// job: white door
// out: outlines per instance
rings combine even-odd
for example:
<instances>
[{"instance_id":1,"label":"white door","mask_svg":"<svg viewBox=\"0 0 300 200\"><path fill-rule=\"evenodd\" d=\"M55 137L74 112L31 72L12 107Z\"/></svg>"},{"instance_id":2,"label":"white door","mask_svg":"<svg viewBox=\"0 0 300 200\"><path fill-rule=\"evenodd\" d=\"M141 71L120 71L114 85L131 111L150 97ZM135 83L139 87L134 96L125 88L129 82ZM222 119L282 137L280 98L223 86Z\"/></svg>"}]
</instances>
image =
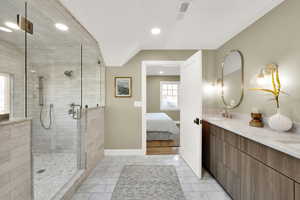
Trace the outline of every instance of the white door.
<instances>
[{"instance_id":1,"label":"white door","mask_svg":"<svg viewBox=\"0 0 300 200\"><path fill-rule=\"evenodd\" d=\"M187 60L181 67L181 80L180 103L180 138L181 144L180 153L182 157L187 163L198 177L201 178L202 176L202 127L201 123L202 115L202 53L203 52L199 51Z\"/></svg>"}]
</instances>

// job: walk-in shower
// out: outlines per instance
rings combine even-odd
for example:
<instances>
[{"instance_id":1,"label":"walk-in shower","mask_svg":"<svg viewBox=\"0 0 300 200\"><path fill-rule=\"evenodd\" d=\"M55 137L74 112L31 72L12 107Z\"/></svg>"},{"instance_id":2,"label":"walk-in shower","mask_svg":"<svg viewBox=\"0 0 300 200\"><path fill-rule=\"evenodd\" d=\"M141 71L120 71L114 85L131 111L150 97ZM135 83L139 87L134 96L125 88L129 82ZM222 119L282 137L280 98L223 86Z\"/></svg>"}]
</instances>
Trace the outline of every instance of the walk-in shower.
<instances>
[{"instance_id":1,"label":"walk-in shower","mask_svg":"<svg viewBox=\"0 0 300 200\"><path fill-rule=\"evenodd\" d=\"M32 120L32 157L33 163L32 167L34 200L51 200L79 173L83 170L85 158L83 127L80 121L83 107L95 107L101 103L101 75L98 60L102 60L97 42L74 19L57 0L50 1L46 0L32 0L28 1L22 0L0 0L0 26L8 21L17 24L17 15L24 17L33 23L33 34L28 34L19 29L6 32L0 31L0 73L10 73L12 81L10 114L11 118L22 118L27 117ZM59 21L68 24L69 32L62 32L53 25Z\"/></svg>"}]
</instances>

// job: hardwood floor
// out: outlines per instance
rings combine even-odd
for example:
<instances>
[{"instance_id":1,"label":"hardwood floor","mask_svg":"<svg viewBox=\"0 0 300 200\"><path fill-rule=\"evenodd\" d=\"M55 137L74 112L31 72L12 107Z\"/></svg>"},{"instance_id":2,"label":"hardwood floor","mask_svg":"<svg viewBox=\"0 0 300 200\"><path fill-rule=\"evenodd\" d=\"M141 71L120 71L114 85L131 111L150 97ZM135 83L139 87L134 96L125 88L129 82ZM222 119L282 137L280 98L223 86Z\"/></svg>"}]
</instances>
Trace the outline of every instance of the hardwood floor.
<instances>
[{"instance_id":1,"label":"hardwood floor","mask_svg":"<svg viewBox=\"0 0 300 200\"><path fill-rule=\"evenodd\" d=\"M179 148L177 144L173 141L172 140L168 141L162 141L156 140L158 141L147 141L147 155L171 155L178 154L179 152Z\"/></svg>"}]
</instances>

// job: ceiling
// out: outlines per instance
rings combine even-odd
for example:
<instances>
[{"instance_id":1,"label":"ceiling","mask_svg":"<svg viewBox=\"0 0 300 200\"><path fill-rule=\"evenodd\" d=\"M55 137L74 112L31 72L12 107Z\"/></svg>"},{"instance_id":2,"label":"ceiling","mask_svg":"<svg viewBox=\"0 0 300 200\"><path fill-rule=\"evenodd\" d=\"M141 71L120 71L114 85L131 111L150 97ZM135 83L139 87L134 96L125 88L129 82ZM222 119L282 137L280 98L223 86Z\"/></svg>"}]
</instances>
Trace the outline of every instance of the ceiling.
<instances>
[{"instance_id":1,"label":"ceiling","mask_svg":"<svg viewBox=\"0 0 300 200\"><path fill-rule=\"evenodd\" d=\"M234 36L285 0L179 0L91 0L87 1L77 0L60 0L64 5L95 38L99 43L105 61L108 66L120 66L124 64L139 51L145 49L215 49L219 47ZM191 2L187 12L180 16L179 10L182 2ZM161 28L161 34L155 36L150 33L152 27L157 27Z\"/></svg>"}]
</instances>

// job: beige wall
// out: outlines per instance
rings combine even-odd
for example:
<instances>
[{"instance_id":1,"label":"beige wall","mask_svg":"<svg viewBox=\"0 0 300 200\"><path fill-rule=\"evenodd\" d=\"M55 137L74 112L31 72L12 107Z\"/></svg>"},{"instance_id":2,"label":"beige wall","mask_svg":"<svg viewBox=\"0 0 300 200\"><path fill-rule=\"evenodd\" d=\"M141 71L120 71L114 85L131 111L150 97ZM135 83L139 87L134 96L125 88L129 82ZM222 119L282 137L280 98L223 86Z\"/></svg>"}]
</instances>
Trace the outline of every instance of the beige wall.
<instances>
[{"instance_id":1,"label":"beige wall","mask_svg":"<svg viewBox=\"0 0 300 200\"><path fill-rule=\"evenodd\" d=\"M203 50L202 53L202 63L203 65L202 78L204 86L202 103L203 105L203 113L208 113L215 112L215 111L218 106L216 95L214 90L207 91L207 89L205 89L206 86L216 80L217 74L216 55L216 51L214 50Z\"/></svg>"},{"instance_id":2,"label":"beige wall","mask_svg":"<svg viewBox=\"0 0 300 200\"><path fill-rule=\"evenodd\" d=\"M165 113L174 120L177 121L181 120L180 119L180 112L178 111L164 111L160 110L160 82L163 81L180 81L180 76L147 76L147 113L154 113L161 112Z\"/></svg>"},{"instance_id":3,"label":"beige wall","mask_svg":"<svg viewBox=\"0 0 300 200\"><path fill-rule=\"evenodd\" d=\"M141 101L141 65L142 61L147 60L185 60L195 53L197 51L191 50L149 50L145 51L141 51L128 62L128 63L121 67L108 67L106 71L106 98L105 121L105 149L141 149L141 108L134 107L134 101ZM132 76L133 80L133 94L132 98L114 98L114 76Z\"/></svg>"},{"instance_id":4,"label":"beige wall","mask_svg":"<svg viewBox=\"0 0 300 200\"><path fill-rule=\"evenodd\" d=\"M282 96L281 101L281 109L283 113L289 116L295 121L300 122L300 83L299 79L300 69L300 28L299 24L300 14L300 0L286 0L286 1L248 28L221 47L217 52L216 66L218 67L218 75L220 78L220 65L226 53L232 49L237 49L241 50L245 58L245 97L242 105L233 111L248 114L250 113L252 107L258 107L267 117L275 113L276 109L275 103L270 101L269 100L271 96L257 92L249 91L248 89L256 86L255 77L261 67L267 64L276 62L278 64L282 80L283 90L291 95L289 96Z\"/></svg>"}]
</instances>

